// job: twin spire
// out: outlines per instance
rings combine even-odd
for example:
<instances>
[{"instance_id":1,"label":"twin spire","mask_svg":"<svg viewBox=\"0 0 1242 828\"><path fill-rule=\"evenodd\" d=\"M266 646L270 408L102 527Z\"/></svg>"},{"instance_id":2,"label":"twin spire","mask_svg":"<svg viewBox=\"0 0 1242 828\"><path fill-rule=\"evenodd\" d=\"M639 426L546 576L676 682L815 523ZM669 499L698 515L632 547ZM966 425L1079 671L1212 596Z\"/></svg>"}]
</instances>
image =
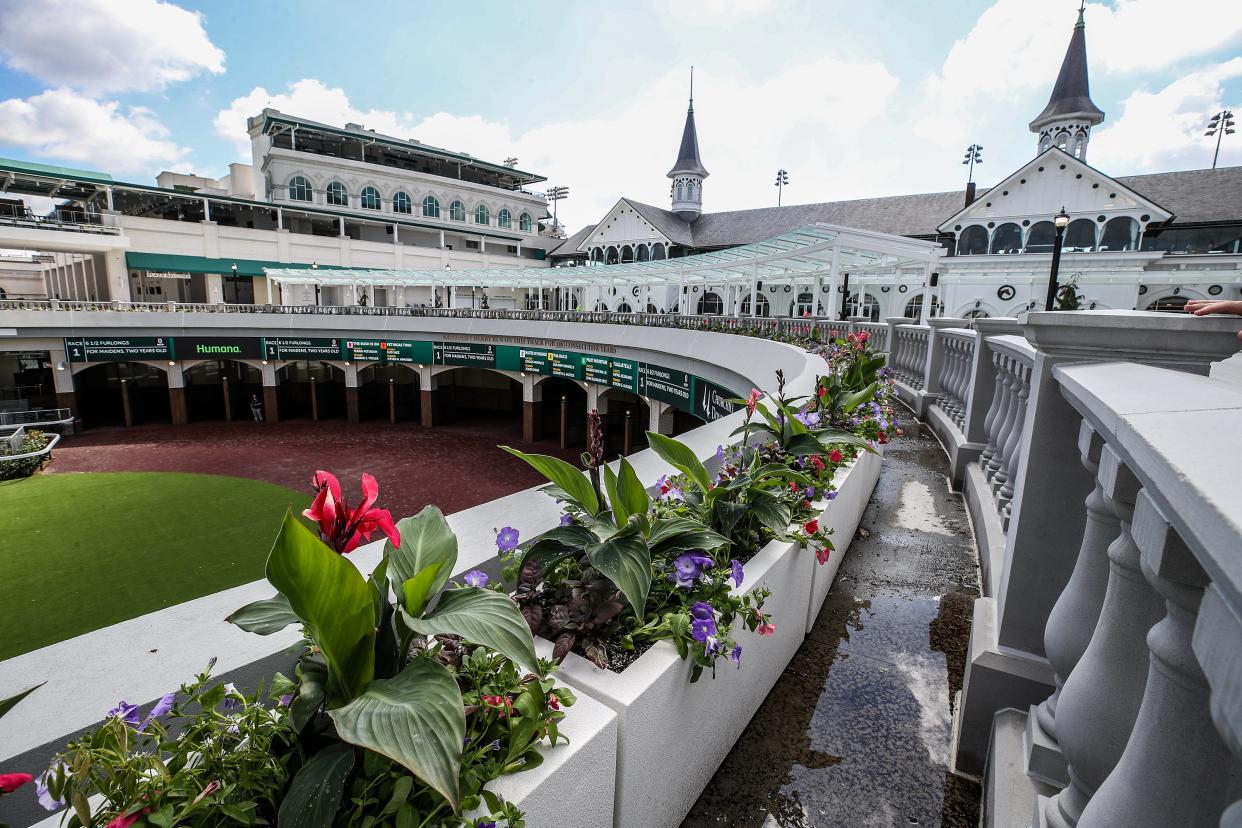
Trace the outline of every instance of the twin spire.
<instances>
[{"instance_id":1,"label":"twin spire","mask_svg":"<svg viewBox=\"0 0 1242 828\"><path fill-rule=\"evenodd\" d=\"M1090 128L1104 121L1104 112L1097 107L1090 98L1085 33L1085 0L1082 0L1074 29L1047 106L1029 125L1030 130L1040 135L1039 152L1043 151L1054 144L1079 157L1084 157Z\"/></svg>"},{"instance_id":2,"label":"twin spire","mask_svg":"<svg viewBox=\"0 0 1242 828\"><path fill-rule=\"evenodd\" d=\"M693 101L693 67L691 67L689 104L677 159L673 167L666 176L674 181L671 186L671 207L673 212L684 221L694 222L702 213L702 189L703 181L709 174L701 162L694 116Z\"/></svg>"}]
</instances>

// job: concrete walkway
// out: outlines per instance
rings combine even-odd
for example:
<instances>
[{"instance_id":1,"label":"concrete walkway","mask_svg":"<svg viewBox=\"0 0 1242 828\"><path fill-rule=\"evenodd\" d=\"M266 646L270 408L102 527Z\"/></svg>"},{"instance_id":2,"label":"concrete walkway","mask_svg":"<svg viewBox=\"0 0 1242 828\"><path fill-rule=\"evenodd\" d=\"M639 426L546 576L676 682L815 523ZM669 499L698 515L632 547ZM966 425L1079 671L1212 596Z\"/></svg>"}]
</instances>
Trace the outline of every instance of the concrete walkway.
<instances>
[{"instance_id":1,"label":"concrete walkway","mask_svg":"<svg viewBox=\"0 0 1242 828\"><path fill-rule=\"evenodd\" d=\"M908 434L891 443L872 501L813 630L686 819L682 827L794 828L896 826L977 826L980 788L948 773L953 698L961 686L973 600L977 593L977 565L973 537L962 499L949 491L947 459L934 437L919 434L917 423L902 423Z\"/></svg>"}]
</instances>

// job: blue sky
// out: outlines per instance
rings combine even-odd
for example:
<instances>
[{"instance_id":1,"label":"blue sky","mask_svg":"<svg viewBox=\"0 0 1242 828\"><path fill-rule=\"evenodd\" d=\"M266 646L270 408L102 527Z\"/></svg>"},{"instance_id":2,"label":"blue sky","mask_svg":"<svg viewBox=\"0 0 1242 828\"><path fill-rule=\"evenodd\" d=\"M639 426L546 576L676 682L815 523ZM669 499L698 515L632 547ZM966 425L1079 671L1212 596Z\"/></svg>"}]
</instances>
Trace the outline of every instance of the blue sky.
<instances>
[{"instance_id":1,"label":"blue sky","mask_svg":"<svg viewBox=\"0 0 1242 828\"><path fill-rule=\"evenodd\" d=\"M595 220L620 195L663 205L684 114L688 66L696 64L696 105L703 159L712 174L704 189L707 210L736 209L774 203L773 171L790 170L786 204L956 188L964 183L961 153L971 141L985 145L981 182L998 180L1033 154L1036 141L1025 125L1044 106L1076 17L1077 0L944 0L940 3L749 0L700 0L694 4L333 2L91 2L87 0L0 0L0 156L102 169L121 179L149 182L161 168L221 176L230 161L249 161L243 120L266 105L328 122L358 121L369 127L498 160L514 154L522 166L572 188L561 217L572 226ZM1207 115L1225 106L1242 112L1242 9L1235 0L1116 0L1088 3L1086 14L1093 97L1108 118L1094 133L1089 161L1116 175L1209 166L1212 150L1202 132ZM1222 151L1222 164L1242 164L1241 132Z\"/></svg>"}]
</instances>

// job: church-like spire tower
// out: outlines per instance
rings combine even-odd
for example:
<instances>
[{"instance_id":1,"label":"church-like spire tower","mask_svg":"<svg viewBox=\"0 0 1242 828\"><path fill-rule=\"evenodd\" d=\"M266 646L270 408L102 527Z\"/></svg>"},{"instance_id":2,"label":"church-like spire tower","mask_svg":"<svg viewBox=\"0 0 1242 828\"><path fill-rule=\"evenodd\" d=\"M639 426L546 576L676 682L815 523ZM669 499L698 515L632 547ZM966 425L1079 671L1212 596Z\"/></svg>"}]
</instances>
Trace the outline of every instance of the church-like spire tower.
<instances>
[{"instance_id":1,"label":"church-like spire tower","mask_svg":"<svg viewBox=\"0 0 1242 828\"><path fill-rule=\"evenodd\" d=\"M1029 125L1030 129L1039 136L1038 149L1040 153L1055 145L1085 162L1090 128L1104 121L1104 113L1090 99L1085 34L1085 0L1082 1L1076 23L1047 107Z\"/></svg>"},{"instance_id":2,"label":"church-like spire tower","mask_svg":"<svg viewBox=\"0 0 1242 828\"><path fill-rule=\"evenodd\" d=\"M666 176L673 181L671 189L672 211L681 218L689 222L696 220L702 214L702 182L709 174L700 161L693 105L693 67L691 67L689 104L677 159L673 167Z\"/></svg>"}]
</instances>

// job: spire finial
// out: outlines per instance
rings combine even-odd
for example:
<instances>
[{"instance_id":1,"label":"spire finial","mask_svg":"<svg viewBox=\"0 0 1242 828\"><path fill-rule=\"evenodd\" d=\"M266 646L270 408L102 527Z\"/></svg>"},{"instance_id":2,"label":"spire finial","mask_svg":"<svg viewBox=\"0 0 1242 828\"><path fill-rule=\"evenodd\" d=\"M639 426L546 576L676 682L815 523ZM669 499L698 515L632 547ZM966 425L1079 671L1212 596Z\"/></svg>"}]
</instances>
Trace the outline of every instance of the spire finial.
<instances>
[{"instance_id":1,"label":"spire finial","mask_svg":"<svg viewBox=\"0 0 1242 828\"><path fill-rule=\"evenodd\" d=\"M1078 18L1076 26L1082 27L1085 26L1085 19L1084 17L1086 0L1080 0L1080 6Z\"/></svg>"},{"instance_id":2,"label":"spire finial","mask_svg":"<svg viewBox=\"0 0 1242 828\"><path fill-rule=\"evenodd\" d=\"M693 81L694 69L693 64L690 68L690 82L689 103L689 107L692 111L693 107Z\"/></svg>"}]
</instances>

